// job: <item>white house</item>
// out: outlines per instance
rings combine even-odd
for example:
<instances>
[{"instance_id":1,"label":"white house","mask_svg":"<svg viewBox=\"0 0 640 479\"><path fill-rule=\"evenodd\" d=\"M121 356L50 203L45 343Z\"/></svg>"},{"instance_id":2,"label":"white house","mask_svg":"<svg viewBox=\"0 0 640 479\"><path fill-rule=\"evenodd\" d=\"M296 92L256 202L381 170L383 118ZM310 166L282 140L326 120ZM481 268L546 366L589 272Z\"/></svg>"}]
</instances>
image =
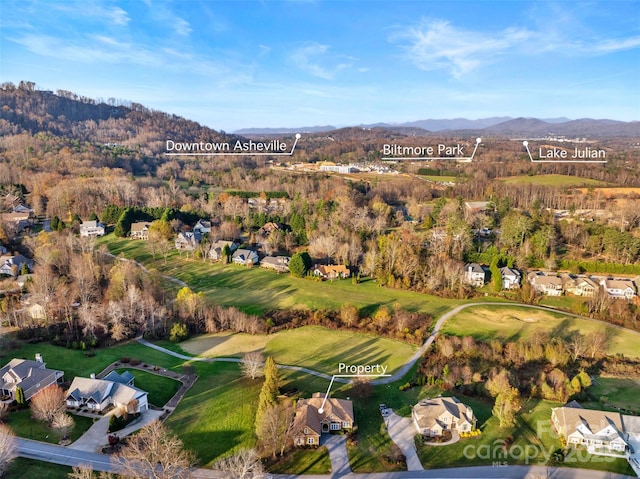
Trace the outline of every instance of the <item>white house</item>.
<instances>
[{"instance_id":1,"label":"white house","mask_svg":"<svg viewBox=\"0 0 640 479\"><path fill-rule=\"evenodd\" d=\"M519 271L508 267L500 268L500 273L502 277L502 288L507 290L519 288L521 279L521 275Z\"/></svg>"},{"instance_id":2,"label":"white house","mask_svg":"<svg viewBox=\"0 0 640 479\"><path fill-rule=\"evenodd\" d=\"M91 220L93 221L87 221L83 222L80 226L80 237L94 237L103 236L105 233L105 225L97 221Z\"/></svg>"},{"instance_id":3,"label":"white house","mask_svg":"<svg viewBox=\"0 0 640 479\"><path fill-rule=\"evenodd\" d=\"M257 252L253 250L245 249L238 249L233 252L232 259L233 263L247 266L251 266L259 263L259 258Z\"/></svg>"},{"instance_id":4,"label":"white house","mask_svg":"<svg viewBox=\"0 0 640 479\"><path fill-rule=\"evenodd\" d=\"M465 265L464 276L464 282L472 286L476 287L480 287L484 285L486 280L486 272L484 268L480 265L476 263L469 263Z\"/></svg>"},{"instance_id":5,"label":"white house","mask_svg":"<svg viewBox=\"0 0 640 479\"><path fill-rule=\"evenodd\" d=\"M551 296L561 296L563 293L563 283L562 278L555 276L547 276L540 272L531 272L528 277L529 282L536 292Z\"/></svg>"},{"instance_id":6,"label":"white house","mask_svg":"<svg viewBox=\"0 0 640 479\"><path fill-rule=\"evenodd\" d=\"M633 281L626 279L602 279L600 283L611 298L616 299L624 299L629 300L633 299L636 295L635 285L634 285Z\"/></svg>"},{"instance_id":7,"label":"white house","mask_svg":"<svg viewBox=\"0 0 640 479\"><path fill-rule=\"evenodd\" d=\"M444 430L456 430L460 432L470 432L476 427L476 420L472 408L462 403L456 397L440 397L432 399L428 399L421 401L412 408L412 417L413 423L419 434L430 436L441 436Z\"/></svg>"},{"instance_id":8,"label":"white house","mask_svg":"<svg viewBox=\"0 0 640 479\"><path fill-rule=\"evenodd\" d=\"M551 418L552 422L557 433L566 439L568 444L583 445L592 454L624 453L628 448L621 414L617 412L608 412L596 410L585 409L575 400L563 407L553 408Z\"/></svg>"},{"instance_id":9,"label":"white house","mask_svg":"<svg viewBox=\"0 0 640 479\"><path fill-rule=\"evenodd\" d=\"M116 373L102 379L75 377L67 392L66 403L68 407L84 408L94 411L102 411L111 406L124 409L129 413L138 413L148 410L148 393L134 386L130 374L117 375Z\"/></svg>"}]
</instances>

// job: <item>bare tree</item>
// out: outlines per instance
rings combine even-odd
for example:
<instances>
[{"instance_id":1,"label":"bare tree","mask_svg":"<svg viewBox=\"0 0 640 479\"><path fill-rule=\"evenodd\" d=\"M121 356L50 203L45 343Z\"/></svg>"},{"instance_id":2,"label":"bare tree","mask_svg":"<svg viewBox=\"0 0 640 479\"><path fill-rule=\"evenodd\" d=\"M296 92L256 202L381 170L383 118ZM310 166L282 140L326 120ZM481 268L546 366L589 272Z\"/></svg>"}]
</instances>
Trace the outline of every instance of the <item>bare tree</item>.
<instances>
[{"instance_id":1,"label":"bare tree","mask_svg":"<svg viewBox=\"0 0 640 479\"><path fill-rule=\"evenodd\" d=\"M68 438L68 433L74 428L75 424L74 419L68 414L64 412L58 412L54 417L51 423L51 427L58 432L62 441Z\"/></svg>"},{"instance_id":2,"label":"bare tree","mask_svg":"<svg viewBox=\"0 0 640 479\"><path fill-rule=\"evenodd\" d=\"M247 352L243 357L241 365L241 369L244 375L252 379L255 379L264 375L264 367L265 359L263 355L260 351L253 351L251 352Z\"/></svg>"},{"instance_id":3,"label":"bare tree","mask_svg":"<svg viewBox=\"0 0 640 479\"><path fill-rule=\"evenodd\" d=\"M45 421L51 424L57 414L64 412L65 406L65 395L63 390L57 385L52 385L35 394L31 400L31 409L33 417L39 420Z\"/></svg>"},{"instance_id":4,"label":"bare tree","mask_svg":"<svg viewBox=\"0 0 640 479\"><path fill-rule=\"evenodd\" d=\"M291 404L275 404L268 407L262 416L261 424L257 428L258 437L262 448L268 451L274 460L279 452L281 456L287 447L292 441L292 434L294 410Z\"/></svg>"},{"instance_id":5,"label":"bare tree","mask_svg":"<svg viewBox=\"0 0 640 479\"><path fill-rule=\"evenodd\" d=\"M225 472L225 479L263 479L266 477L263 466L257 453L254 449L244 449L239 452L231 456L221 459L214 464L212 469Z\"/></svg>"},{"instance_id":6,"label":"bare tree","mask_svg":"<svg viewBox=\"0 0 640 479\"><path fill-rule=\"evenodd\" d=\"M136 479L187 479L191 477L190 467L194 464L195 460L193 454L183 448L183 442L166 428L160 421L156 420L141 429L139 433L129 439L128 446L118 455L122 466L124 475Z\"/></svg>"},{"instance_id":7,"label":"bare tree","mask_svg":"<svg viewBox=\"0 0 640 479\"><path fill-rule=\"evenodd\" d=\"M114 479L117 477L113 474L105 472L101 472L96 475L94 474L92 466L89 464L72 467L72 473L68 473L68 477L71 479Z\"/></svg>"},{"instance_id":8,"label":"bare tree","mask_svg":"<svg viewBox=\"0 0 640 479\"><path fill-rule=\"evenodd\" d=\"M3 424L0 424L0 476L3 476L9 464L17 455L14 432L7 426Z\"/></svg>"},{"instance_id":9,"label":"bare tree","mask_svg":"<svg viewBox=\"0 0 640 479\"><path fill-rule=\"evenodd\" d=\"M604 330L591 332L586 337L586 346L591 358L595 358L596 356L603 355L606 351L608 340L607 334Z\"/></svg>"}]
</instances>

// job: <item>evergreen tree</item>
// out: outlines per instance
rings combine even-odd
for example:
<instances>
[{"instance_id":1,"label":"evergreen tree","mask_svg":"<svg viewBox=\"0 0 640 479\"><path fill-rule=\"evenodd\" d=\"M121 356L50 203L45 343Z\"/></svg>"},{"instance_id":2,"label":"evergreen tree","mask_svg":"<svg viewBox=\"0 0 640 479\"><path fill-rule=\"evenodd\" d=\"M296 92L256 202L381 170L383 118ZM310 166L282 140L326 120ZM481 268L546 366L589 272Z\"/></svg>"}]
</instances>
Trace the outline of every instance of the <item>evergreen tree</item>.
<instances>
[{"instance_id":1,"label":"evergreen tree","mask_svg":"<svg viewBox=\"0 0 640 479\"><path fill-rule=\"evenodd\" d=\"M278 385L279 381L279 377L277 367L275 362L271 356L268 356L265 362L264 371L264 382L259 397L258 408L256 414L256 430L259 430L262 424L265 413L272 407L277 405L277 397L279 393L279 389Z\"/></svg>"},{"instance_id":2,"label":"evergreen tree","mask_svg":"<svg viewBox=\"0 0 640 479\"><path fill-rule=\"evenodd\" d=\"M303 277L312 266L312 262L311 258L307 252L301 252L293 255L289 263L289 269L292 275L296 277Z\"/></svg>"},{"instance_id":3,"label":"evergreen tree","mask_svg":"<svg viewBox=\"0 0 640 479\"><path fill-rule=\"evenodd\" d=\"M24 392L22 388L23 387L18 386L15 391L15 399L18 406L24 406L26 402L25 399Z\"/></svg>"},{"instance_id":4,"label":"evergreen tree","mask_svg":"<svg viewBox=\"0 0 640 479\"><path fill-rule=\"evenodd\" d=\"M490 270L492 281L493 288L495 292L500 292L502 289L502 278L500 269L498 266L498 257L495 255L491 262L490 266Z\"/></svg>"},{"instance_id":5,"label":"evergreen tree","mask_svg":"<svg viewBox=\"0 0 640 479\"><path fill-rule=\"evenodd\" d=\"M134 219L134 211L130 208L126 208L120 215L114 229L114 234L119 237L124 237L128 235L130 231L132 223Z\"/></svg>"}]
</instances>

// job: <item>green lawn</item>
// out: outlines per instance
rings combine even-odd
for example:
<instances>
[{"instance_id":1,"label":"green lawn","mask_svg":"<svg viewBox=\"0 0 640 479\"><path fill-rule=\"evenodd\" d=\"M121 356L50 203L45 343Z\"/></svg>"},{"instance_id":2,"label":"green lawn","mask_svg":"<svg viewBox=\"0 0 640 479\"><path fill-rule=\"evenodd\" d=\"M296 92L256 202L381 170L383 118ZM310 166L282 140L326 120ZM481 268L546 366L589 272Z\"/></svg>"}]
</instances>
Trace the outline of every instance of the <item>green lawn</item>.
<instances>
[{"instance_id":1,"label":"green lawn","mask_svg":"<svg viewBox=\"0 0 640 479\"><path fill-rule=\"evenodd\" d=\"M181 383L173 379L137 369L130 369L122 368L116 370L120 373L128 371L135 376L135 386L149 393L148 398L149 402L155 406L160 407L164 406L177 392L181 388Z\"/></svg>"},{"instance_id":2,"label":"green lawn","mask_svg":"<svg viewBox=\"0 0 640 479\"><path fill-rule=\"evenodd\" d=\"M127 258L134 259L144 264L150 269L165 275L175 277L187 283L194 291L201 291L216 304L239 307L247 313L260 314L272 309L306 308L315 309L338 309L346 302L360 308L366 314L370 314L383 305L390 307L397 303L408 310L419 311L438 316L463 301L435 297L415 292L379 287L374 281L366 280L359 284L353 284L351 280L317 282L312 280L295 278L287 274L279 274L256 267L250 269L237 265L212 264L198 259L187 259L174 250L169 255L167 264L159 257L154 260L150 254L145 242L118 238L110 234L101 238L100 242L106 244L113 254L122 254Z\"/></svg>"},{"instance_id":3,"label":"green lawn","mask_svg":"<svg viewBox=\"0 0 640 479\"><path fill-rule=\"evenodd\" d=\"M314 449L294 449L278 460L275 464L266 466L269 472L277 474L327 474L331 472L331 464L328 451L325 446Z\"/></svg>"},{"instance_id":4,"label":"green lawn","mask_svg":"<svg viewBox=\"0 0 640 479\"><path fill-rule=\"evenodd\" d=\"M45 422L36 420L32 418L30 409L28 408L18 411L10 412L8 418L8 424L17 436L50 443L57 444L60 438L58 434L51 429ZM93 423L93 419L81 416L72 415L75 422L75 428L69 432L69 440L74 441L80 437Z\"/></svg>"},{"instance_id":5,"label":"green lawn","mask_svg":"<svg viewBox=\"0 0 640 479\"><path fill-rule=\"evenodd\" d=\"M16 458L9 467L7 472L6 477L10 479L68 479L68 475L72 470L70 467L49 463L23 458Z\"/></svg>"},{"instance_id":6,"label":"green lawn","mask_svg":"<svg viewBox=\"0 0 640 479\"><path fill-rule=\"evenodd\" d=\"M446 334L462 336L469 335L485 340L491 339L512 340L529 337L536 329L543 329L550 332L552 336L565 336L576 330L584 335L591 332L605 330L609 337L607 353L613 355L620 353L630 357L640 357L640 332L617 328L594 320L576 318L564 315L559 312L551 312L510 305L493 305L488 306L471 307L464 310L447 321L441 331Z\"/></svg>"},{"instance_id":7,"label":"green lawn","mask_svg":"<svg viewBox=\"0 0 640 479\"><path fill-rule=\"evenodd\" d=\"M638 393L640 386L640 379L625 379L602 377L597 377L592 385L587 392L595 398L595 402L586 402L582 403L586 408L602 409L602 399L606 398L605 405L623 409L634 412L633 414L640 414L640 407L638 399Z\"/></svg>"},{"instance_id":8,"label":"green lawn","mask_svg":"<svg viewBox=\"0 0 640 479\"><path fill-rule=\"evenodd\" d=\"M220 457L231 454L240 449L255 446L254 433L255 414L262 382L259 378L253 381L242 376L236 363L193 363L199 379L187 393L166 423L184 442L186 448L195 452L201 466L207 467Z\"/></svg>"},{"instance_id":9,"label":"green lawn","mask_svg":"<svg viewBox=\"0 0 640 479\"><path fill-rule=\"evenodd\" d=\"M556 186L560 187L565 186L569 187L576 186L588 186L592 185L597 186L606 186L605 182L588 178L583 178L574 176L557 174L549 174L547 175L536 175L530 176L526 175L503 178L503 181L507 184L531 184L549 186Z\"/></svg>"},{"instance_id":10,"label":"green lawn","mask_svg":"<svg viewBox=\"0 0 640 479\"><path fill-rule=\"evenodd\" d=\"M281 331L272 335L222 334L204 335L179 344L187 353L208 356L240 356L248 350L261 349L266 356L271 356L280 364L303 366L330 374L339 374L338 365L341 362L348 364L379 364L388 367L388 373L391 373L403 365L410 356L416 351L417 347L398 341L367 334L345 331L332 330L318 326L308 326L294 329Z\"/></svg>"},{"instance_id":11,"label":"green lawn","mask_svg":"<svg viewBox=\"0 0 640 479\"><path fill-rule=\"evenodd\" d=\"M11 358L20 358L33 359L36 353L41 353L48 368L62 370L65 374L65 380L70 381L76 376L88 377L92 373L98 373L111 363L123 357L136 358L147 363L169 368L178 367L183 361L133 342L102 349L95 350L95 356L87 357L83 351L68 349L43 342L35 344L22 343L17 350L3 350L0 354L0 364L6 364Z\"/></svg>"}]
</instances>

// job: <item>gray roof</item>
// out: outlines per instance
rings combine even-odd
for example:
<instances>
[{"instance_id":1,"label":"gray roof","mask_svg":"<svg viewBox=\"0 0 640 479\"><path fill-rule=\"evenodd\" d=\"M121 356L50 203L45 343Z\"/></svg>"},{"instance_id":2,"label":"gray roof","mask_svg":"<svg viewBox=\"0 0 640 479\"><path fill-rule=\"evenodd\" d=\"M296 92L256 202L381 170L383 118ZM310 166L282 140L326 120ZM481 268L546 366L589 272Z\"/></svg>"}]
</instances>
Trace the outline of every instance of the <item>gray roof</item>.
<instances>
[{"instance_id":1,"label":"gray roof","mask_svg":"<svg viewBox=\"0 0 640 479\"><path fill-rule=\"evenodd\" d=\"M92 400L99 404L111 397L112 401L122 404L126 404L133 399L138 399L148 393L136 387L108 380L76 377L69 388L67 394L67 398L71 398L76 401L87 402Z\"/></svg>"},{"instance_id":2,"label":"gray roof","mask_svg":"<svg viewBox=\"0 0 640 479\"><path fill-rule=\"evenodd\" d=\"M104 380L116 382L122 384L133 385L134 377L129 371L125 371L121 374L114 370L103 377Z\"/></svg>"},{"instance_id":3,"label":"gray roof","mask_svg":"<svg viewBox=\"0 0 640 479\"><path fill-rule=\"evenodd\" d=\"M25 398L28 399L42 388L50 385L56 383L58 378L60 378L64 375L63 371L47 369L45 363L37 361L21 359L12 359L9 363L0 369L0 388L11 390L16 386L20 386L23 390L25 394Z\"/></svg>"}]
</instances>

